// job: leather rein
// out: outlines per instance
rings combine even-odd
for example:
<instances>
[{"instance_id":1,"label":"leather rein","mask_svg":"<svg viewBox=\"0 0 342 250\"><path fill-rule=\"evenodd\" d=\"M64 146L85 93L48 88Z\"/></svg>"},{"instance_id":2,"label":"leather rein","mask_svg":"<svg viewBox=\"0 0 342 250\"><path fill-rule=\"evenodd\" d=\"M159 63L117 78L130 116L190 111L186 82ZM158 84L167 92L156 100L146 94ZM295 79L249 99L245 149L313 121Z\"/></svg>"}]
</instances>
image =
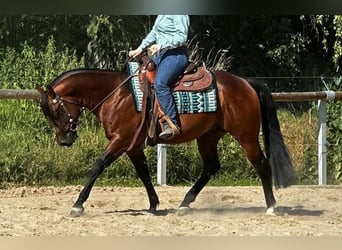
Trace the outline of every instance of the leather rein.
<instances>
[{"instance_id":1,"label":"leather rein","mask_svg":"<svg viewBox=\"0 0 342 250\"><path fill-rule=\"evenodd\" d=\"M137 69L123 81L113 90L105 97L90 110L90 112L93 112L94 111L101 105L110 97L120 88L130 80L139 70L139 68Z\"/></svg>"},{"instance_id":2,"label":"leather rein","mask_svg":"<svg viewBox=\"0 0 342 250\"><path fill-rule=\"evenodd\" d=\"M125 79L113 90L106 96L93 107L90 111L91 112L95 111L96 109L112 96L115 92L129 81L140 69L141 68L137 68L136 70ZM53 101L54 105L56 103L62 103L60 104L66 103L74 105L80 107L80 113L82 113L85 109L83 106L78 103L71 101L65 99L57 95ZM66 107L63 108L66 109L66 110L68 114L70 126L70 130L73 132L76 132L78 123L80 122L76 119L72 119L70 112L68 111ZM133 140L129 148L132 148L134 143L135 143L135 140Z\"/></svg>"}]
</instances>

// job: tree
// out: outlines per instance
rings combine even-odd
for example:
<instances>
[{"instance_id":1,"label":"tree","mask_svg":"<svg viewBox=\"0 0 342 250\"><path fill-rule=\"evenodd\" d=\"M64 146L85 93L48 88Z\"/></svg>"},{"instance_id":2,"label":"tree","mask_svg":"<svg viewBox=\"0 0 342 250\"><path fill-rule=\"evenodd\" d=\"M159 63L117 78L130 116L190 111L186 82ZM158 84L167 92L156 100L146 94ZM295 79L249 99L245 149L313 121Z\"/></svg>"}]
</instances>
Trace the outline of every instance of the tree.
<instances>
[{"instance_id":1,"label":"tree","mask_svg":"<svg viewBox=\"0 0 342 250\"><path fill-rule=\"evenodd\" d=\"M337 74L341 72L340 66L342 54L342 17L330 15L295 15L203 16L190 16L190 23L189 42L194 50L193 54L199 63L204 63L208 66L221 62L221 68L229 70L238 75L248 77L281 77L316 76ZM150 30L156 16L84 15L78 16L68 15L40 16L36 15L9 15L0 17L0 48L10 47L19 50L24 42L38 51L43 50L46 42L51 36L55 39L57 52L66 49L75 50L79 57L86 55L86 66L121 70L127 58L129 50L138 46L141 40ZM315 91L320 89L320 81L311 79L268 79L267 82L272 91Z\"/></svg>"},{"instance_id":2,"label":"tree","mask_svg":"<svg viewBox=\"0 0 342 250\"><path fill-rule=\"evenodd\" d=\"M38 50L43 50L47 40L52 36L56 42L57 51L62 51L67 47L71 50L77 49L79 56L82 56L86 48L86 41L88 40L86 32L86 27L89 22L89 16L58 15L51 15L47 16L37 15L9 15L0 17L0 48L11 47L18 50L24 42L31 46L35 47Z\"/></svg>"},{"instance_id":3,"label":"tree","mask_svg":"<svg viewBox=\"0 0 342 250\"><path fill-rule=\"evenodd\" d=\"M87 27L87 33L90 39L88 44L86 53L87 57L87 62L89 67L95 67L111 69L122 69L124 63L128 57L128 52L129 50L138 46L141 40L149 31L153 23L153 17L147 16L116 16L100 15L98 16L91 16L89 24Z\"/></svg>"}]
</instances>

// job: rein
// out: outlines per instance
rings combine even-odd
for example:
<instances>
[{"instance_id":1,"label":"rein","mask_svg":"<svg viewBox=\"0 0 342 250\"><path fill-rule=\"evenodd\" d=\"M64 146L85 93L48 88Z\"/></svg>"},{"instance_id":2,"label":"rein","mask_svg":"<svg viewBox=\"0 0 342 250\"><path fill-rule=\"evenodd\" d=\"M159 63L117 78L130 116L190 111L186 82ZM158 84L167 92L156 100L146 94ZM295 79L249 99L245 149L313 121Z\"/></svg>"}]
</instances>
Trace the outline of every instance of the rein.
<instances>
[{"instance_id":1,"label":"rein","mask_svg":"<svg viewBox=\"0 0 342 250\"><path fill-rule=\"evenodd\" d=\"M138 68L122 82L112 91L98 103L91 109L90 108L90 112L93 112L95 110L102 104L110 97L129 80L138 72L139 68ZM82 113L85 109L86 108L76 102L70 101L63 98L57 95L56 96L52 102L53 104L60 103L63 105L63 103L71 104L80 107L80 113ZM76 131L78 123L80 123L78 121L72 118L70 112L67 110L66 110L68 114L69 118L69 122L71 125L71 129L72 131Z\"/></svg>"},{"instance_id":2,"label":"rein","mask_svg":"<svg viewBox=\"0 0 342 250\"><path fill-rule=\"evenodd\" d=\"M101 105L110 97L120 88L125 84L126 84L128 80L129 80L138 72L139 68L137 69L122 82L112 91L98 103L89 111L92 112L95 110Z\"/></svg>"},{"instance_id":3,"label":"rein","mask_svg":"<svg viewBox=\"0 0 342 250\"><path fill-rule=\"evenodd\" d=\"M139 67L125 79L114 89L91 109L90 108L90 112L93 112L101 105L107 100L120 88L125 84L132 78L134 77L136 73L141 69ZM80 107L81 114L85 109L83 106L78 103L71 101L66 100L59 96L55 96L57 97L53 100L53 103L56 103L60 102L62 106L64 102L65 103L66 103L78 106L78 107ZM68 112L70 126L70 130L74 132L77 130L78 121L75 120L71 117L70 112L66 111ZM128 151L130 151L133 147L136 141L138 135L140 134L144 121L142 121L130 145L129 146ZM147 116L145 111L143 117ZM146 99L145 101L145 105L142 106L146 107ZM147 72L142 72L145 73Z\"/></svg>"}]
</instances>

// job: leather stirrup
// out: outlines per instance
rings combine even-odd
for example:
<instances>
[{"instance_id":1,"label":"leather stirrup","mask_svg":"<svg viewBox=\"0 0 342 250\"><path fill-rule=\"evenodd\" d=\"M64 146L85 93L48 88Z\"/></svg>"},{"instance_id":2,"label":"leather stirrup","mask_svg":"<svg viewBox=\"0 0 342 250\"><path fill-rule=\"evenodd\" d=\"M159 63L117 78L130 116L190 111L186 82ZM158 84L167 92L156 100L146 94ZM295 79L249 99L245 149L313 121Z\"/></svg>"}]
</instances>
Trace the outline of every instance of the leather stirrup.
<instances>
[{"instance_id":1,"label":"leather stirrup","mask_svg":"<svg viewBox=\"0 0 342 250\"><path fill-rule=\"evenodd\" d=\"M167 116L166 115L162 116L159 120L159 122L161 126L162 131L166 130L165 129L165 128L164 122L168 122L166 123L170 126L171 130L172 128L173 136L180 134L180 128L172 122L172 120Z\"/></svg>"}]
</instances>

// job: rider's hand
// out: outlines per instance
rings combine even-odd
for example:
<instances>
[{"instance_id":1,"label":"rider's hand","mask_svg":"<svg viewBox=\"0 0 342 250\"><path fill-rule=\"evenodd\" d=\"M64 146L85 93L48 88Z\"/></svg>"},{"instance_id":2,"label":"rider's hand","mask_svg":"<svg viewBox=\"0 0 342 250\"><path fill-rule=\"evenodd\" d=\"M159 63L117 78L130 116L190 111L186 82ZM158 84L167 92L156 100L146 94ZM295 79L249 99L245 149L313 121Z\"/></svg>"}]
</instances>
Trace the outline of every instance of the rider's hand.
<instances>
[{"instance_id":1,"label":"rider's hand","mask_svg":"<svg viewBox=\"0 0 342 250\"><path fill-rule=\"evenodd\" d=\"M154 55L160 51L160 45L156 44L153 44L153 45L149 47L149 52L150 50L151 55Z\"/></svg>"},{"instance_id":2,"label":"rider's hand","mask_svg":"<svg viewBox=\"0 0 342 250\"><path fill-rule=\"evenodd\" d=\"M139 48L134 50L129 51L129 57L133 57L134 58L141 54L142 50L142 49Z\"/></svg>"}]
</instances>

